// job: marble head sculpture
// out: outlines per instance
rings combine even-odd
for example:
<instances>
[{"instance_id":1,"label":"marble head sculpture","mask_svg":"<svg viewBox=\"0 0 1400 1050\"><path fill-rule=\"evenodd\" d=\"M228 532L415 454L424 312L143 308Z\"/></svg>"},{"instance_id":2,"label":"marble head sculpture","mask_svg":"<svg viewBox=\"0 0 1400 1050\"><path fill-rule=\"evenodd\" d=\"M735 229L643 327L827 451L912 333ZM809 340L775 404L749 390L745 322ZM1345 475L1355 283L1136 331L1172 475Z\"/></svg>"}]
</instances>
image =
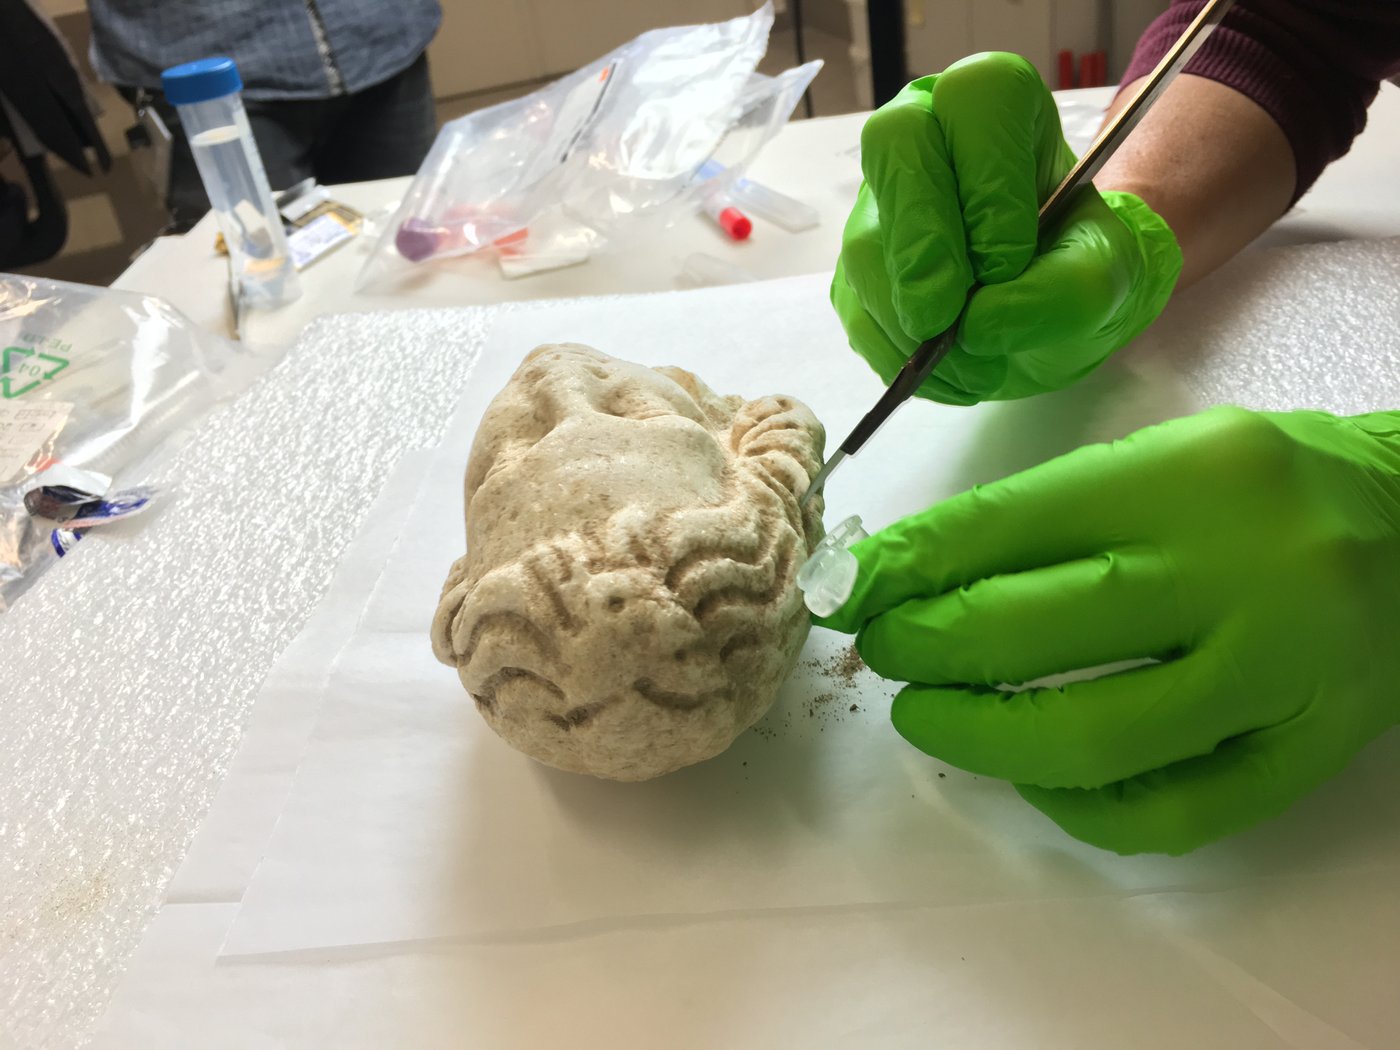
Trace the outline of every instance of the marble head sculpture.
<instances>
[{"instance_id":1,"label":"marble head sculpture","mask_svg":"<svg viewBox=\"0 0 1400 1050\"><path fill-rule=\"evenodd\" d=\"M789 397L719 397L688 371L634 365L573 343L533 350L486 411L471 450L465 481L467 552L450 570L432 627L433 650L458 676L493 730L518 750L556 768L619 780L643 780L716 755L766 712L802 647L810 623L794 576L821 534L819 497L804 512L797 501L820 466L825 432L809 409Z\"/></svg>"}]
</instances>

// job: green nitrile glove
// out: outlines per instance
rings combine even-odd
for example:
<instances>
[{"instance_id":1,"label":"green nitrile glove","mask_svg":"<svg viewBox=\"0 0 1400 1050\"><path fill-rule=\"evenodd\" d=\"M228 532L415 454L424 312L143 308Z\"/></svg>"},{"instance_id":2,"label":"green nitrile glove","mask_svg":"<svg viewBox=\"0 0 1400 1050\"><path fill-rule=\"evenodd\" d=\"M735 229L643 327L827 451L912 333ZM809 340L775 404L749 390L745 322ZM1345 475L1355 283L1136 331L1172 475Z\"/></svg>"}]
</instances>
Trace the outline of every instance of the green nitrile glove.
<instances>
[{"instance_id":1,"label":"green nitrile glove","mask_svg":"<svg viewBox=\"0 0 1400 1050\"><path fill-rule=\"evenodd\" d=\"M870 667L886 677L911 683L893 702L895 729L921 750L969 771L1011 780L1026 799L1077 838L1119 852L1183 852L1276 814L1342 768L1359 748L1400 718L1400 412L1341 418L1318 412L1273 414L1219 409L1138 432L1122 441L1085 448L906 518L852 548L861 566L852 596L837 614L818 623L858 635L858 649ZM994 687L1141 657L1162 661L1088 681L1010 693Z\"/></svg>"},{"instance_id":2,"label":"green nitrile glove","mask_svg":"<svg viewBox=\"0 0 1400 1050\"><path fill-rule=\"evenodd\" d=\"M974 282L984 285L973 297L956 346L920 389L920 395L955 405L1022 397L1066 386L1086 374L1148 326L1165 305L1181 269L1181 252L1169 227L1141 199L1126 193L1084 189L1066 219L1038 244L1037 210L1076 160L1064 140L1054 100L1033 66L1015 54L989 53L963 59L943 73L915 81L868 119L861 140L864 181L846 227L830 295L852 346L888 384L916 347L954 323Z\"/></svg>"}]
</instances>

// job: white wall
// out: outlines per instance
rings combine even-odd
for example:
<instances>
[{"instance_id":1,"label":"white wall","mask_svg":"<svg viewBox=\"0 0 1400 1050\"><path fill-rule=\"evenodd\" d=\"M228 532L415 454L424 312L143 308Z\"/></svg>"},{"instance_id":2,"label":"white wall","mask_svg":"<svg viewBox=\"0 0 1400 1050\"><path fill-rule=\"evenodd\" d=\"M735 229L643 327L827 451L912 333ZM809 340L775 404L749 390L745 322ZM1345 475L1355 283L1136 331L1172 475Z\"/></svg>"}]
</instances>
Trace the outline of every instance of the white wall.
<instances>
[{"instance_id":1,"label":"white wall","mask_svg":"<svg viewBox=\"0 0 1400 1050\"><path fill-rule=\"evenodd\" d=\"M435 96L443 98L566 73L599 57L646 30L663 26L718 21L748 13L758 4L745 0L510 0L504 3L485 3L480 0L441 0L444 14L442 27L429 50Z\"/></svg>"},{"instance_id":2,"label":"white wall","mask_svg":"<svg viewBox=\"0 0 1400 1050\"><path fill-rule=\"evenodd\" d=\"M1152 20L1169 6L1162 0L1117 0L1113 5L1113 16L1112 49L1110 55L1110 72L1114 78L1121 77L1129 62L1138 38Z\"/></svg>"},{"instance_id":3,"label":"white wall","mask_svg":"<svg viewBox=\"0 0 1400 1050\"><path fill-rule=\"evenodd\" d=\"M907 18L906 49L910 77L938 71L959 58L985 50L1009 50L1023 55L1033 62L1052 86L1057 80L1056 55L1064 47L1077 53L1108 48L1110 79L1115 78L1125 66L1138 35L1153 17L1167 6L1166 0L1049 0L904 0Z\"/></svg>"}]
</instances>

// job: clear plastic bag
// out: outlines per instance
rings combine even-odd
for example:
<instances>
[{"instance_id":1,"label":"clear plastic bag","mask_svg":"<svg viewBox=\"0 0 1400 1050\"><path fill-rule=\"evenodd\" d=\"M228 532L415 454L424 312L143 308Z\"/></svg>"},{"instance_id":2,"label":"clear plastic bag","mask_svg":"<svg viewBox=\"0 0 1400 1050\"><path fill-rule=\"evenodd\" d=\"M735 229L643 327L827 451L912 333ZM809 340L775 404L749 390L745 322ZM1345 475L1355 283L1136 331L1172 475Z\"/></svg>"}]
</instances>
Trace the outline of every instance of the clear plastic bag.
<instances>
[{"instance_id":1,"label":"clear plastic bag","mask_svg":"<svg viewBox=\"0 0 1400 1050\"><path fill-rule=\"evenodd\" d=\"M150 296L0 273L0 613L61 555L52 541L53 523L30 515L23 499L35 476L58 463L122 481L135 478L149 454L245 384L252 373L250 357L228 341L199 328L167 304Z\"/></svg>"},{"instance_id":2,"label":"clear plastic bag","mask_svg":"<svg viewBox=\"0 0 1400 1050\"><path fill-rule=\"evenodd\" d=\"M752 15L716 24L660 29L647 32L598 60L528 96L467 115L444 126L392 220L388 223L358 279L361 287L403 275L416 263L491 249L508 277L580 262L642 225L670 217L699 196L696 173L712 157L724 164L727 178L737 177L759 149L781 127L821 64L816 61L773 78L755 74L774 18L770 3Z\"/></svg>"}]
</instances>

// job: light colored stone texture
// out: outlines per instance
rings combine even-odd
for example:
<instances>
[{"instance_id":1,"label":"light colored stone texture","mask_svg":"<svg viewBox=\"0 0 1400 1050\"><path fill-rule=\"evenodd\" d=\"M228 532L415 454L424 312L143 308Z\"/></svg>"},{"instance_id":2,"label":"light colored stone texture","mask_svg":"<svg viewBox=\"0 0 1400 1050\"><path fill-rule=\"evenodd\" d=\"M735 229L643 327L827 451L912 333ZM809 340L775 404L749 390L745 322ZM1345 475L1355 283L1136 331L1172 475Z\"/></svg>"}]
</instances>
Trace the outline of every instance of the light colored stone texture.
<instances>
[{"instance_id":1,"label":"light colored stone texture","mask_svg":"<svg viewBox=\"0 0 1400 1050\"><path fill-rule=\"evenodd\" d=\"M515 748L553 767L618 780L644 780L713 756L765 713L803 646L809 623L794 575L821 534L820 497L804 512L796 502L820 466L825 433L813 414L795 399L719 397L688 371L629 364L575 343L537 347L488 408L474 441L466 473L467 552L449 573L432 629L434 652L457 672L489 725Z\"/></svg>"}]
</instances>

